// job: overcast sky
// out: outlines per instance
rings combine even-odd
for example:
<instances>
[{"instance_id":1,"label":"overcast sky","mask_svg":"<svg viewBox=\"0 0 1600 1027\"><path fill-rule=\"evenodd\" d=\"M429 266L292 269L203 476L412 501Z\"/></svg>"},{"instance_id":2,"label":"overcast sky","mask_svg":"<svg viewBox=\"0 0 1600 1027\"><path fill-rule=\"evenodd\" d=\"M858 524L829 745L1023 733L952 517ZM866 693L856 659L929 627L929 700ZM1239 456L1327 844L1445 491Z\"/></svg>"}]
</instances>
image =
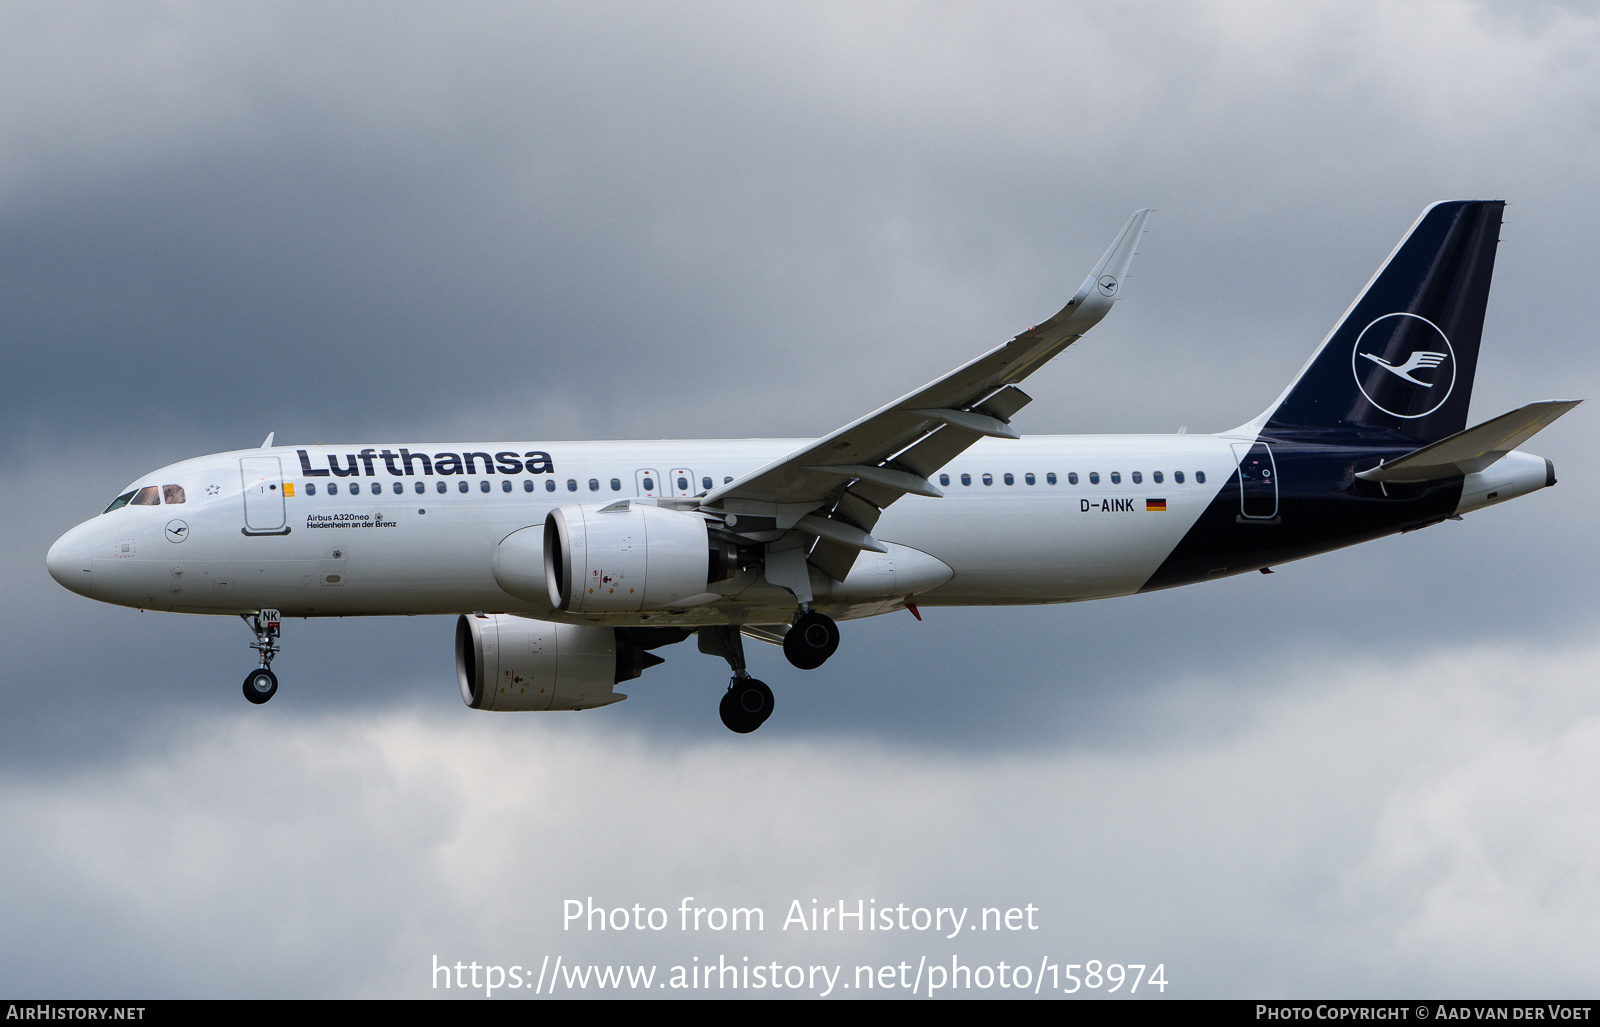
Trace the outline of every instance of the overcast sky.
<instances>
[{"instance_id":1,"label":"overcast sky","mask_svg":"<svg viewBox=\"0 0 1600 1027\"><path fill-rule=\"evenodd\" d=\"M850 624L828 667L805 675L756 645L753 670L777 692L777 715L752 737L731 736L714 714L727 667L681 644L617 706L581 714L491 715L460 704L448 618L288 623L277 699L257 709L238 694L253 657L238 621L114 609L65 592L45 574L45 549L139 474L185 457L260 444L427 438L537 439L819 436L1058 310L1133 209L1156 207L1123 302L1091 335L1030 380L1026 433L1220 431L1269 404L1422 208L1438 198L1508 199L1471 416L1476 422L1535 399L1595 397L1593 270L1600 262L1600 15L1567 3L1212 3L1202 4L761 5L5 4L0 10L0 509L7 532L0 642L0 993L15 996L432 996L431 959L538 967L540 960L842 964L932 961L1164 964L1168 996L1593 996L1600 945L1600 604L1594 595L1595 405L1586 403L1526 447L1555 461L1560 486L1458 521L1243 578L1073 607L930 611ZM813 936L779 929L791 900L1038 909L1039 931L946 939L927 933ZM592 896L604 906L761 906L761 935L563 932L562 900Z\"/></svg>"}]
</instances>

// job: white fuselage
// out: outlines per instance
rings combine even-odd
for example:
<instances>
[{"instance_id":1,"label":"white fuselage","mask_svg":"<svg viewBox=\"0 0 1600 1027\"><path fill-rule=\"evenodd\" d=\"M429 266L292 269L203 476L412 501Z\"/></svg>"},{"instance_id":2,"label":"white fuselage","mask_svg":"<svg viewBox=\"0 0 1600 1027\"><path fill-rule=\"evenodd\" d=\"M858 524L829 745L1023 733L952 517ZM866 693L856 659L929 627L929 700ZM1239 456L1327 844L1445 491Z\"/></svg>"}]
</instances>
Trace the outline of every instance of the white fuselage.
<instances>
[{"instance_id":1,"label":"white fuselage","mask_svg":"<svg viewBox=\"0 0 1600 1027\"><path fill-rule=\"evenodd\" d=\"M805 440L762 440L529 443L484 445L307 446L311 470L348 469L348 454L369 453L350 476L307 476L297 447L239 451L186 460L139 478L128 490L179 485L182 504L126 505L73 528L52 550L51 568L68 588L104 601L147 609L232 614L272 606L291 616L512 612L549 616L550 609L506 593L492 571L495 548L511 532L541 524L551 508L640 497L693 495L790 453ZM909 595L928 605L1050 603L1136 592L1211 501L1235 467L1227 440L1213 436L1083 436L980 441L950 465L944 499L908 497L887 509L874 534L892 549L888 557L864 553L845 590L834 584L831 604L847 617L898 605ZM471 473L425 474L415 457L410 468L379 453L548 453L550 471L487 474L480 459ZM725 598L689 618L700 621L751 618L768 607L792 609L793 598L747 574L719 586ZM265 493L257 472L264 458L282 470ZM921 553L948 568L948 574L906 564ZM830 603L830 582L817 580L818 602ZM651 622L647 617L604 618L608 622Z\"/></svg>"}]
</instances>

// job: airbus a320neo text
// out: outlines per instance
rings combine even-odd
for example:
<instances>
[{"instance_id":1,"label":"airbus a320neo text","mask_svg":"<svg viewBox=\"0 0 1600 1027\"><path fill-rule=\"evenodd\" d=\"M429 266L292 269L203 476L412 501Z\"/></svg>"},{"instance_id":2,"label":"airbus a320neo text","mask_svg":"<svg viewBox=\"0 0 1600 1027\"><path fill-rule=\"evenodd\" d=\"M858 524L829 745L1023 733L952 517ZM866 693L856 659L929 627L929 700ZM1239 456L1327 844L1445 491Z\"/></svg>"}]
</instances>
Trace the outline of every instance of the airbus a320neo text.
<instances>
[{"instance_id":1,"label":"airbus a320neo text","mask_svg":"<svg viewBox=\"0 0 1600 1027\"><path fill-rule=\"evenodd\" d=\"M1011 424L1031 399L1018 384L1102 320L1120 296L1149 211L1135 212L1071 299L1054 316L926 386L817 440L435 443L272 446L190 459L138 477L102 513L65 532L48 552L48 571L70 591L137 609L243 616L261 660L242 685L247 700L262 704L274 696L282 617L457 614L455 648L460 693L474 710L579 710L621 701L615 687L663 661L655 652L696 635L700 651L726 658L733 674L719 711L732 731L755 731L774 711L773 691L746 672L745 637L779 645L795 668L819 669L840 645L838 622L919 607L1074 602L1204 582L1435 524L1555 484L1551 462L1516 449L1577 401L1536 402L1469 428L1467 418L1504 203L1454 200L1427 207L1280 397L1256 418L1221 434L1020 437Z\"/></svg>"}]
</instances>

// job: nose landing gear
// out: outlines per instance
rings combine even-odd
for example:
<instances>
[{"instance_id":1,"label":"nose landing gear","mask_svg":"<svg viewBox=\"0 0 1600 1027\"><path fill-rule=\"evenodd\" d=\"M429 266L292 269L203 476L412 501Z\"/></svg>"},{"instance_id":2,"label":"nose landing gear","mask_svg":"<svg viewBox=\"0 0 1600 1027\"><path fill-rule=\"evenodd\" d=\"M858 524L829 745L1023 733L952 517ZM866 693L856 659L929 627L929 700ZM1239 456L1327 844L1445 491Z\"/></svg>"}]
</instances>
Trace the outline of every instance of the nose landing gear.
<instances>
[{"instance_id":1,"label":"nose landing gear","mask_svg":"<svg viewBox=\"0 0 1600 1027\"><path fill-rule=\"evenodd\" d=\"M253 704L264 704L276 694L278 686L277 678L270 668L272 660L281 649L276 643L281 634L280 613L274 609L263 609L253 618L247 615L241 615L256 637L256 641L249 646L260 654L261 667L247 675L242 686L244 697Z\"/></svg>"}]
</instances>

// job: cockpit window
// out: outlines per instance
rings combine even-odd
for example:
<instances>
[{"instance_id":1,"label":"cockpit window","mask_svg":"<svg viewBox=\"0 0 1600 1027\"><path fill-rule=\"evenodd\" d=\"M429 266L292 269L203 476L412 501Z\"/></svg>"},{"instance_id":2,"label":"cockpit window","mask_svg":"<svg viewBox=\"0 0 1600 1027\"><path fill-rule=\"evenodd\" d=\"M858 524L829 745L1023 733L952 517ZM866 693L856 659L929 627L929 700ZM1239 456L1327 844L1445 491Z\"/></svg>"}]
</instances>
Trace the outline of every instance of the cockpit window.
<instances>
[{"instance_id":1,"label":"cockpit window","mask_svg":"<svg viewBox=\"0 0 1600 1027\"><path fill-rule=\"evenodd\" d=\"M138 490L128 504L132 505L141 505L150 506L159 505L159 489L155 486L148 486Z\"/></svg>"},{"instance_id":2,"label":"cockpit window","mask_svg":"<svg viewBox=\"0 0 1600 1027\"><path fill-rule=\"evenodd\" d=\"M133 490L117 497L103 512L108 513L127 505L136 493Z\"/></svg>"},{"instance_id":3,"label":"cockpit window","mask_svg":"<svg viewBox=\"0 0 1600 1027\"><path fill-rule=\"evenodd\" d=\"M162 486L162 499L164 503L169 505L186 503L185 492L181 485L171 484Z\"/></svg>"}]
</instances>

